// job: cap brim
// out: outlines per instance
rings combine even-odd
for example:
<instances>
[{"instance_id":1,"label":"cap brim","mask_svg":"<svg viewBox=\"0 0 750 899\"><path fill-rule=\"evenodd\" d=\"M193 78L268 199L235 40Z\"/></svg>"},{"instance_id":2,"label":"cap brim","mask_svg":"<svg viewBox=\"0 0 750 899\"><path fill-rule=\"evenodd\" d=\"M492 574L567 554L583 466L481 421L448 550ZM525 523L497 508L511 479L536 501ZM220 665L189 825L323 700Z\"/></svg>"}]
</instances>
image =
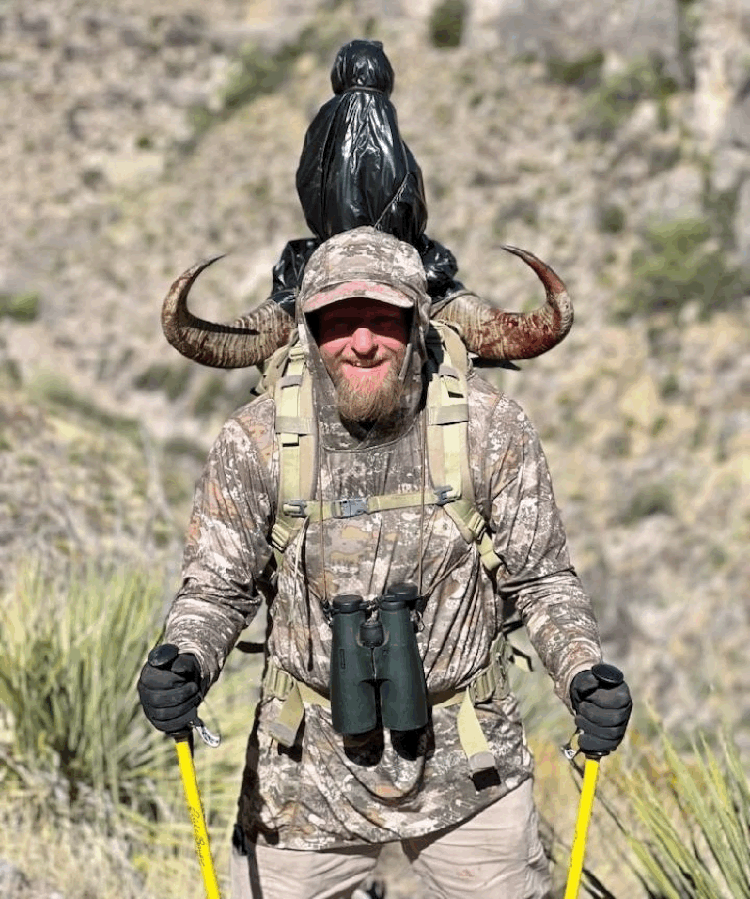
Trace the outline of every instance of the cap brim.
<instances>
[{"instance_id":1,"label":"cap brim","mask_svg":"<svg viewBox=\"0 0 750 899\"><path fill-rule=\"evenodd\" d=\"M365 280L354 280L335 285L317 293L302 301L302 313L311 313L334 303L353 298L363 297L383 302L400 308L409 309L414 308L414 300L405 294L388 285L373 281Z\"/></svg>"}]
</instances>

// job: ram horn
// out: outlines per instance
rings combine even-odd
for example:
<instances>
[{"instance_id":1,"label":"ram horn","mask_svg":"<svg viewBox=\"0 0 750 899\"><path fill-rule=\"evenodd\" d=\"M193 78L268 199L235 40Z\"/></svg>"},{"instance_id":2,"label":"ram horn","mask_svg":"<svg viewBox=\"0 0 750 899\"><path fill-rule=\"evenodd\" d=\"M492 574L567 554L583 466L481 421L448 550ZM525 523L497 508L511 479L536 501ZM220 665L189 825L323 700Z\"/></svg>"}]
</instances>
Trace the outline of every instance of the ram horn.
<instances>
[{"instance_id":1,"label":"ram horn","mask_svg":"<svg viewBox=\"0 0 750 899\"><path fill-rule=\"evenodd\" d=\"M529 313L513 313L500 310L471 293L460 293L436 314L434 318L457 325L468 348L482 360L499 362L533 358L546 352L558 344L568 334L573 322L573 308L565 285L553 270L531 252L504 244L503 249L518 256L535 271L545 288L546 300L544 305Z\"/></svg>"},{"instance_id":2,"label":"ram horn","mask_svg":"<svg viewBox=\"0 0 750 899\"><path fill-rule=\"evenodd\" d=\"M544 285L547 299L543 306L529 313L510 313L498 309L470 292L460 293L437 312L435 318L457 326L469 350L486 362L499 362L533 358L553 348L568 334L573 321L572 305L564 284L554 271L531 252L510 246L502 248L518 256L532 268ZM293 319L273 299L268 299L255 310L228 324L218 324L195 317L187 307L188 294L198 275L223 256L216 256L192 266L174 282L164 301L162 309L162 327L167 340L183 355L203 365L221 368L238 368L261 364L289 339L294 327Z\"/></svg>"},{"instance_id":3,"label":"ram horn","mask_svg":"<svg viewBox=\"0 0 750 899\"><path fill-rule=\"evenodd\" d=\"M198 318L189 311L187 304L188 295L198 275L223 256L211 257L191 267L175 280L164 300L161 317L163 331L169 343L184 356L206 366L229 369L259 365L269 358L276 349L286 343L294 327L294 320L273 299L268 299L256 309L231 323L217 324Z\"/></svg>"}]
</instances>

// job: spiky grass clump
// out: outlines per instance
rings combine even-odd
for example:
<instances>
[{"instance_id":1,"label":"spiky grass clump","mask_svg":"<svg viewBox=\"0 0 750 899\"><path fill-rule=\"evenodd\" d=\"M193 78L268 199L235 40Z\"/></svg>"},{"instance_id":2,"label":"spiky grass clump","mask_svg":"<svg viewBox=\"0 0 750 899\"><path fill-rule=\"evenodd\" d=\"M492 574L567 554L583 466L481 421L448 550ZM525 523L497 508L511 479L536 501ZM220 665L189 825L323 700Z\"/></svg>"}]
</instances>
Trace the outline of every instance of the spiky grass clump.
<instances>
[{"instance_id":1,"label":"spiky grass clump","mask_svg":"<svg viewBox=\"0 0 750 899\"><path fill-rule=\"evenodd\" d=\"M11 747L5 751L10 769L15 772L15 787L28 794L45 790L67 808L90 795L105 799L112 808L120 806L136 812L153 814L152 781L164 763L167 748L149 726L138 705L135 689L138 674L148 651L157 638L162 611L162 591L158 582L139 571L105 571L93 569L76 572L62 589L33 569L25 570L0 607L0 637L4 652L4 664L0 673L0 706L10 718ZM46 805L51 796L37 796Z\"/></svg>"},{"instance_id":2,"label":"spiky grass clump","mask_svg":"<svg viewBox=\"0 0 750 899\"><path fill-rule=\"evenodd\" d=\"M703 735L695 739L689 753L678 752L674 742L663 734L661 759L657 767L651 762L634 773L625 783L639 825L626 834L636 869L640 873L648 899L748 899L750 895L750 786L735 743L726 735L714 749Z\"/></svg>"},{"instance_id":3,"label":"spiky grass clump","mask_svg":"<svg viewBox=\"0 0 750 899\"><path fill-rule=\"evenodd\" d=\"M90 565L55 583L30 566L0 600L0 644L3 648L0 684L0 827L6 835L3 856L19 865L31 882L37 879L73 899L140 899L167 894L199 899L203 890L172 740L153 730L139 707L135 684L149 649L157 642L165 610L163 583L144 570ZM221 748L209 751L197 743L195 765L219 876L227 869L229 838L234 818L246 737L251 726L256 691L248 687L260 680L260 659L234 658L202 708L203 717L224 734Z\"/></svg>"},{"instance_id":4,"label":"spiky grass clump","mask_svg":"<svg viewBox=\"0 0 750 899\"><path fill-rule=\"evenodd\" d=\"M736 744L728 735L713 741L701 734L681 738L668 735L659 721L652 721L648 740L641 731L633 734L629 746L604 760L595 806L592 852L588 852L582 885L593 899L628 899L636 895L645 899L750 899L750 786ZM606 834L607 851L615 866L606 863L598 851L599 833ZM623 892L621 884L624 879L632 880L629 888Z\"/></svg>"}]
</instances>

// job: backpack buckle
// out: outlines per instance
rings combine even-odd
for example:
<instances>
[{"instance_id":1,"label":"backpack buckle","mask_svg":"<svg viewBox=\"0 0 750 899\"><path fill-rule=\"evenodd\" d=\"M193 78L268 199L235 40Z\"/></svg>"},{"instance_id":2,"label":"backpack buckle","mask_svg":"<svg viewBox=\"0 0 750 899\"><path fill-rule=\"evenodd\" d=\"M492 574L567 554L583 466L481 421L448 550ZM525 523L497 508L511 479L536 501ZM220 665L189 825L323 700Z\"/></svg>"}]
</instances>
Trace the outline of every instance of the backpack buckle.
<instances>
[{"instance_id":1,"label":"backpack buckle","mask_svg":"<svg viewBox=\"0 0 750 899\"><path fill-rule=\"evenodd\" d=\"M332 515L337 518L348 518L368 513L368 503L367 498L348 498L331 502Z\"/></svg>"},{"instance_id":2,"label":"backpack buckle","mask_svg":"<svg viewBox=\"0 0 750 899\"><path fill-rule=\"evenodd\" d=\"M306 501L299 499L295 500L288 500L283 503L282 508L284 514L290 517L297 518L304 518L306 514Z\"/></svg>"},{"instance_id":3,"label":"backpack buckle","mask_svg":"<svg viewBox=\"0 0 750 899\"><path fill-rule=\"evenodd\" d=\"M452 501L458 498L458 494L451 485L445 485L443 486L437 486L432 489L437 496L436 503L439 506L443 506Z\"/></svg>"}]
</instances>

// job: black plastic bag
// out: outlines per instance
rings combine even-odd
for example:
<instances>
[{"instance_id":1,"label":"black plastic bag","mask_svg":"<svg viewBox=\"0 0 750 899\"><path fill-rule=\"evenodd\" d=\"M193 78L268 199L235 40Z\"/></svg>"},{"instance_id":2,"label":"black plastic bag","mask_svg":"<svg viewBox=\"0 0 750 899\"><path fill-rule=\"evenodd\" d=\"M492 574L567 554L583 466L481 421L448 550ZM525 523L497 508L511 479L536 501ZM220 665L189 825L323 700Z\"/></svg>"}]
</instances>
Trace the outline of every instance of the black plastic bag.
<instances>
[{"instance_id":1,"label":"black plastic bag","mask_svg":"<svg viewBox=\"0 0 750 899\"><path fill-rule=\"evenodd\" d=\"M323 105L307 131L296 178L297 189L307 224L315 235L323 240L341 232L365 225L371 225L413 244L426 228L427 212L421 171L414 157L400 136L395 109L389 98L394 82L394 73L380 42L356 40L343 46L337 55L331 75L334 97Z\"/></svg>"},{"instance_id":2,"label":"black plastic bag","mask_svg":"<svg viewBox=\"0 0 750 899\"><path fill-rule=\"evenodd\" d=\"M317 238L289 241L273 271L273 296L287 311L292 301L294 289L299 285L306 261L321 242L336 234L364 225L373 226L414 245L422 255L431 296L437 301L463 287L453 277L458 269L451 251L426 236L427 208L421 169L399 132L396 111L389 98L394 86L394 74L381 42L354 39L339 50L331 74L334 97L322 106L307 131L296 177L297 189L307 224Z\"/></svg>"}]
</instances>

